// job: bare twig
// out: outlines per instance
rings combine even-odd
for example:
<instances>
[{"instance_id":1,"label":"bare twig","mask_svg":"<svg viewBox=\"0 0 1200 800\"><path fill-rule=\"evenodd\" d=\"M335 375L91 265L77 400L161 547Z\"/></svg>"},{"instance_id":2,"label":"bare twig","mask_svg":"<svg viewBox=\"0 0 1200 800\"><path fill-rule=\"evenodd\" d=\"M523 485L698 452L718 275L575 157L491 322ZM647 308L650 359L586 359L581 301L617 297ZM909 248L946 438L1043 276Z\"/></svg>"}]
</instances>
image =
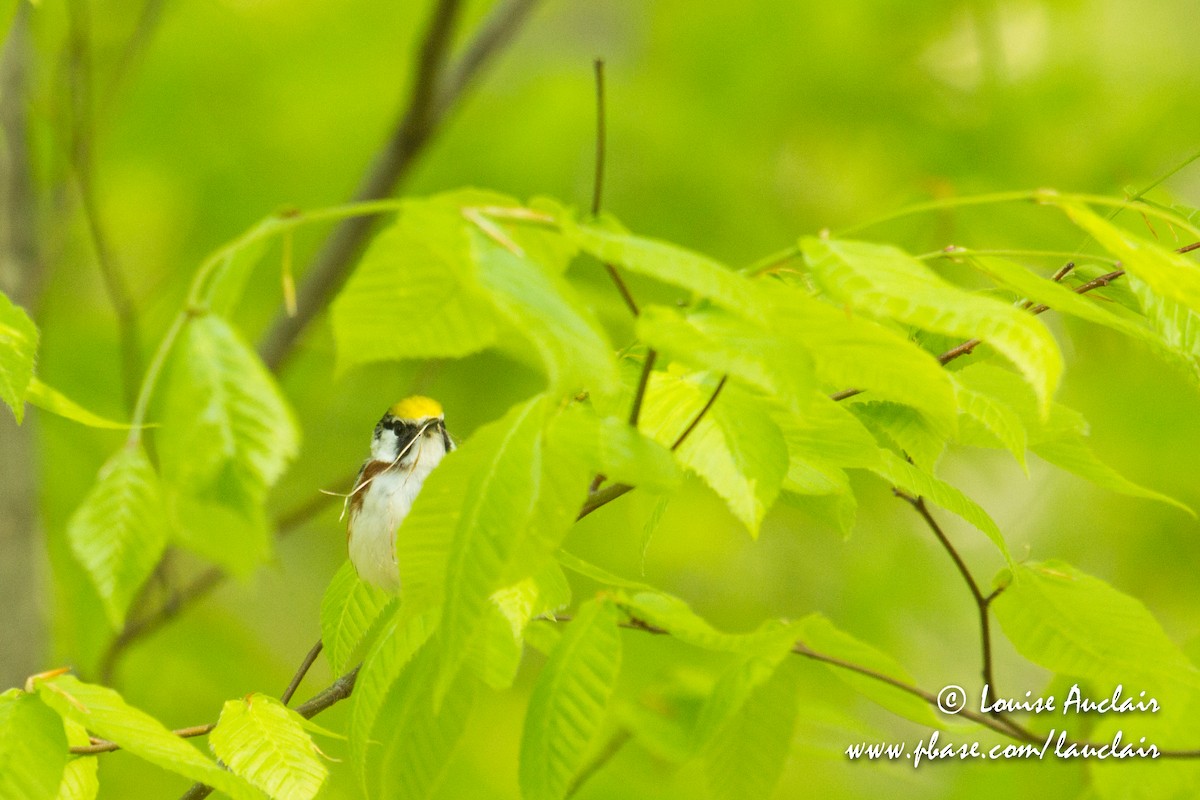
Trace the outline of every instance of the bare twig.
<instances>
[{"instance_id":1,"label":"bare twig","mask_svg":"<svg viewBox=\"0 0 1200 800\"><path fill-rule=\"evenodd\" d=\"M680 434L670 448L673 451L678 450L704 418L715 403L726 383L728 376L723 375L706 403L684 431Z\"/></svg>"},{"instance_id":2,"label":"bare twig","mask_svg":"<svg viewBox=\"0 0 1200 800\"><path fill-rule=\"evenodd\" d=\"M480 69L513 38L537 0L515 0L500 3L454 66L448 66L454 29L461 5L460 0L438 0L418 54L410 96L400 120L363 177L354 196L355 201L377 200L389 196L406 176ZM297 292L296 315L280 311L258 348L265 363L277 372L288 360L303 332L342 285L374 226L375 218L358 216L346 219L335 228L313 260Z\"/></svg>"},{"instance_id":3,"label":"bare twig","mask_svg":"<svg viewBox=\"0 0 1200 800\"><path fill-rule=\"evenodd\" d=\"M289 704L300 684L315 661L323 649L323 640L318 639L315 645L312 647L299 667L280 698L281 702L285 705Z\"/></svg>"},{"instance_id":4,"label":"bare twig","mask_svg":"<svg viewBox=\"0 0 1200 800\"><path fill-rule=\"evenodd\" d=\"M637 427L649 380L657 358L657 352L650 347L646 353L636 389L630 412L629 421L630 426Z\"/></svg>"}]
</instances>

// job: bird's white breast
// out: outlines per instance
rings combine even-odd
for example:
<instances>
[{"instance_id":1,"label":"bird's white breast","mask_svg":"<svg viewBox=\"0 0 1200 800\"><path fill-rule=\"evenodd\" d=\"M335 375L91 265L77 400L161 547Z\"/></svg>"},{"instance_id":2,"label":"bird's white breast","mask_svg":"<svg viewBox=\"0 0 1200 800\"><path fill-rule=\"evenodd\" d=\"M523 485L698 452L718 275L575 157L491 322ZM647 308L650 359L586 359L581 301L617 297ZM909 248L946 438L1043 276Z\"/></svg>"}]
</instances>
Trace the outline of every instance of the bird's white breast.
<instances>
[{"instance_id":1,"label":"bird's white breast","mask_svg":"<svg viewBox=\"0 0 1200 800\"><path fill-rule=\"evenodd\" d=\"M398 592L400 587L400 576L395 550L395 535L400 524L408 514L427 476L443 457L446 451L440 440L427 439L420 443L420 450L413 463L399 465L380 473L362 490L362 505L352 520L348 554L360 578L393 593Z\"/></svg>"}]
</instances>

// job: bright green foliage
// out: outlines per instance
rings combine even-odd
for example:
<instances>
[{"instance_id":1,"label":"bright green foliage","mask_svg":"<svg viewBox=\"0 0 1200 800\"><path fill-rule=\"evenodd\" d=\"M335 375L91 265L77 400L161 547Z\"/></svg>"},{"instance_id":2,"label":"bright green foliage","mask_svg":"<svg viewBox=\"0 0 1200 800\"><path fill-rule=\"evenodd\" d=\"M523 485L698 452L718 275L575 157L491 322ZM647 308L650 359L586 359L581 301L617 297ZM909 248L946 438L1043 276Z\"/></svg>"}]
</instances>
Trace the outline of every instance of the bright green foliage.
<instances>
[{"instance_id":1,"label":"bright green foliage","mask_svg":"<svg viewBox=\"0 0 1200 800\"><path fill-rule=\"evenodd\" d=\"M310 800L317 794L326 778L327 769L304 726L304 718L275 699L255 692L240 700L232 700L225 703L216 727L209 735L209 745L214 753L234 774L242 777L271 797Z\"/></svg>"},{"instance_id":2,"label":"bright green foliage","mask_svg":"<svg viewBox=\"0 0 1200 800\"><path fill-rule=\"evenodd\" d=\"M612 394L616 385L617 373L611 345L599 324L576 297L564 279L526 257L511 252L479 231L472 231L471 242L481 284L501 318L518 331L538 353L549 381L549 390L556 394L574 394L586 388L600 395Z\"/></svg>"},{"instance_id":3,"label":"bright green foliage","mask_svg":"<svg viewBox=\"0 0 1200 800\"><path fill-rule=\"evenodd\" d=\"M949 284L920 262L896 248L859 242L805 238L801 244L810 269L825 293L862 313L895 320L925 330L971 339L977 338L992 345L1016 365L1036 392L1043 408L1048 407L1062 370L1062 361L1054 337L1030 314L985 296L970 293Z\"/></svg>"},{"instance_id":4,"label":"bright green foliage","mask_svg":"<svg viewBox=\"0 0 1200 800\"><path fill-rule=\"evenodd\" d=\"M726 385L715 403L678 449L679 460L703 479L724 499L733 514L756 536L763 517L776 498L787 470L787 446L782 433L771 418L769 406L755 396L732 385ZM702 375L670 370L652 376L643 407L644 430L663 444L672 447L688 428L715 391L715 387Z\"/></svg>"},{"instance_id":5,"label":"bright green foliage","mask_svg":"<svg viewBox=\"0 0 1200 800\"><path fill-rule=\"evenodd\" d=\"M659 306L651 306L642 310L637 320L637 334L644 343L675 361L700 369L709 369L731 375L778 399L794 411L803 413L814 386L813 368L805 350L779 337L764 327L716 308L707 308L685 316L676 310Z\"/></svg>"},{"instance_id":6,"label":"bright green foliage","mask_svg":"<svg viewBox=\"0 0 1200 800\"><path fill-rule=\"evenodd\" d=\"M1200 379L1200 313L1177 302L1154 293L1142 280L1130 274L1128 284L1138 299L1147 319L1157 337L1148 337L1151 342L1160 342L1170 348L1170 352L1182 357L1188 366L1191 377Z\"/></svg>"},{"instance_id":7,"label":"bright green foliage","mask_svg":"<svg viewBox=\"0 0 1200 800\"><path fill-rule=\"evenodd\" d=\"M99 792L98 759L83 757L69 759L64 769L56 800L94 800ZM84 726L70 719L62 719L67 734L67 745L73 747L90 745L90 739Z\"/></svg>"},{"instance_id":8,"label":"bright green foliage","mask_svg":"<svg viewBox=\"0 0 1200 800\"><path fill-rule=\"evenodd\" d=\"M326 590L321 607L321 628L324 651L335 673L340 674L346 671L373 629L386 615L386 610L395 598L388 593L359 579L351 562L345 561L337 571Z\"/></svg>"},{"instance_id":9,"label":"bright green foliage","mask_svg":"<svg viewBox=\"0 0 1200 800\"><path fill-rule=\"evenodd\" d=\"M1011 560L1003 535L995 522L985 510L959 490L931 474L922 470L893 453L881 450L881 465L872 470L898 488L903 490L913 497L921 497L963 518L988 536L999 549L1006 559Z\"/></svg>"},{"instance_id":10,"label":"bright green foliage","mask_svg":"<svg viewBox=\"0 0 1200 800\"><path fill-rule=\"evenodd\" d=\"M61 719L36 696L11 688L0 695L0 800L27 800L54 797L63 775L66 758L67 739Z\"/></svg>"},{"instance_id":11,"label":"bright green foliage","mask_svg":"<svg viewBox=\"0 0 1200 800\"><path fill-rule=\"evenodd\" d=\"M447 200L405 202L395 223L377 235L353 275L332 305L332 323L341 370L375 361L465 355L490 345L496 336L495 316L479 283L471 257L465 222L455 204Z\"/></svg>"},{"instance_id":12,"label":"bright green foliage","mask_svg":"<svg viewBox=\"0 0 1200 800\"><path fill-rule=\"evenodd\" d=\"M998 579L1007 586L992 604L1005 633L1022 656L1057 673L1086 681L1080 696L1096 701L1112 698L1117 686L1122 687L1122 696L1135 702L1153 697L1159 709L1152 713L1103 715L1088 738L1110 743L1116 730L1122 730L1125 741L1137 743L1140 737L1162 749L1194 747L1195 714L1200 708L1200 671L1170 638L1142 603L1061 561L1021 565ZM1190 796L1200 784L1200 771L1193 762L1173 763L1146 759L1114 769L1093 764L1097 789L1103 798L1145 798ZM1056 698L1065 705L1069 695Z\"/></svg>"},{"instance_id":13,"label":"bright green foliage","mask_svg":"<svg viewBox=\"0 0 1200 800\"><path fill-rule=\"evenodd\" d=\"M151 763L192 780L206 783L238 800L259 800L265 796L242 779L222 769L188 742L175 735L156 719L126 703L118 693L108 688L84 683L69 674L37 682L37 690L42 699L64 717L86 727L92 734L116 743L134 755Z\"/></svg>"},{"instance_id":14,"label":"bright green foliage","mask_svg":"<svg viewBox=\"0 0 1200 800\"><path fill-rule=\"evenodd\" d=\"M576 454L612 481L626 483L651 492L668 492L678 487L680 480L680 470L670 452L660 444L621 420L611 417L599 416L589 408L581 405L572 405L552 419L548 429L549 435L561 450Z\"/></svg>"},{"instance_id":15,"label":"bright green foliage","mask_svg":"<svg viewBox=\"0 0 1200 800\"><path fill-rule=\"evenodd\" d=\"M768 621L757 630L744 634L732 634L720 631L690 609L686 603L678 598L658 591L646 591L631 595L621 595L620 605L637 619L652 626L669 631L672 637L689 645L703 649L723 652L746 653L775 652L780 642L780 625L773 621Z\"/></svg>"},{"instance_id":16,"label":"bright green foliage","mask_svg":"<svg viewBox=\"0 0 1200 800\"><path fill-rule=\"evenodd\" d=\"M747 279L710 258L669 243L628 234L608 231L595 225L564 225L564 233L583 250L603 262L619 265L631 271L686 290L721 307L753 319L761 310L754 287Z\"/></svg>"},{"instance_id":17,"label":"bright green foliage","mask_svg":"<svg viewBox=\"0 0 1200 800\"><path fill-rule=\"evenodd\" d=\"M861 666L909 685L915 685L912 676L891 656L837 628L826 618L817 612L806 617L796 625L797 637L808 647L830 657ZM897 714L924 726L940 728L940 722L926 703L911 694L879 681L847 669L830 666L831 674L865 696Z\"/></svg>"},{"instance_id":18,"label":"bright green foliage","mask_svg":"<svg viewBox=\"0 0 1200 800\"><path fill-rule=\"evenodd\" d=\"M385 691L377 694L374 683L363 698L355 697L356 708L351 730L351 744L360 768L364 796L372 798L414 800L429 797L437 787L448 765L450 756L465 727L478 687L478 680L467 670L460 671L440 705L434 703L435 685L444 656L437 640L429 641L412 656L409 646L414 643L414 629L406 628L397 633L397 638L381 638L379 645L363 668L364 676L373 675L376 680L389 676L391 680ZM364 718L357 713L368 704L376 704Z\"/></svg>"},{"instance_id":19,"label":"bright green foliage","mask_svg":"<svg viewBox=\"0 0 1200 800\"><path fill-rule=\"evenodd\" d=\"M4 293L0 292L0 397L11 409L19 424L23 418L25 400L33 374L39 337L37 328L23 309L15 305Z\"/></svg>"},{"instance_id":20,"label":"bright green foliage","mask_svg":"<svg viewBox=\"0 0 1200 800\"><path fill-rule=\"evenodd\" d=\"M789 754L799 706L799 679L797 673L785 664L752 690L738 711L714 737L705 755L705 768L711 797L717 800L739 800L743 798L769 798L779 780Z\"/></svg>"},{"instance_id":21,"label":"bright green foliage","mask_svg":"<svg viewBox=\"0 0 1200 800\"><path fill-rule=\"evenodd\" d=\"M1011 452L1024 469L1026 465L1027 434L1020 418L1013 410L990 395L969 388L961 381L957 388L957 396L964 416L978 423L987 434L995 438L999 444ZM964 426L968 423L960 423Z\"/></svg>"},{"instance_id":22,"label":"bright green foliage","mask_svg":"<svg viewBox=\"0 0 1200 800\"><path fill-rule=\"evenodd\" d=\"M548 409L546 400L540 397L515 408L498 424L504 431L487 467L476 474L466 488L463 508L448 555L443 613L443 633L448 663L439 682L439 700L466 654L466 645L476 636L483 612L492 594L517 579L532 565L548 560L566 533L582 500L588 473L581 463L572 464L548 446L543 433Z\"/></svg>"},{"instance_id":23,"label":"bright green foliage","mask_svg":"<svg viewBox=\"0 0 1200 800\"><path fill-rule=\"evenodd\" d=\"M35 376L29 382L26 400L41 409L89 427L104 429L126 430L131 427L127 424L107 419L85 408L52 387L48 386Z\"/></svg>"},{"instance_id":24,"label":"bright green foliage","mask_svg":"<svg viewBox=\"0 0 1200 800\"><path fill-rule=\"evenodd\" d=\"M530 698L521 745L520 780L522 795L527 800L562 800L582 765L599 730L618 675L621 658L621 640L617 626L617 611L610 602L600 599L583 605L547 661Z\"/></svg>"},{"instance_id":25,"label":"bright green foliage","mask_svg":"<svg viewBox=\"0 0 1200 800\"><path fill-rule=\"evenodd\" d=\"M162 405L163 426L158 436L163 475L170 488L168 498L181 543L235 572L246 573L269 555L271 548L268 525L261 510L267 489L275 483L299 450L299 431L292 412L276 383L256 355L226 321L210 313L191 321L174 353Z\"/></svg>"},{"instance_id":26,"label":"bright green foliage","mask_svg":"<svg viewBox=\"0 0 1200 800\"><path fill-rule=\"evenodd\" d=\"M136 593L154 569L167 541L166 511L160 482L144 451L137 444L123 447L102 467L97 481L71 518L67 533L73 553L90 577L102 601L110 623L115 627L120 626Z\"/></svg>"},{"instance_id":27,"label":"bright green foliage","mask_svg":"<svg viewBox=\"0 0 1200 800\"><path fill-rule=\"evenodd\" d=\"M928 473L933 471L947 444L947 431L934 429L928 419L909 407L887 402L872 402L868 400L864 402L851 401L848 407L875 436L878 441L893 448L911 459L912 463Z\"/></svg>"}]
</instances>

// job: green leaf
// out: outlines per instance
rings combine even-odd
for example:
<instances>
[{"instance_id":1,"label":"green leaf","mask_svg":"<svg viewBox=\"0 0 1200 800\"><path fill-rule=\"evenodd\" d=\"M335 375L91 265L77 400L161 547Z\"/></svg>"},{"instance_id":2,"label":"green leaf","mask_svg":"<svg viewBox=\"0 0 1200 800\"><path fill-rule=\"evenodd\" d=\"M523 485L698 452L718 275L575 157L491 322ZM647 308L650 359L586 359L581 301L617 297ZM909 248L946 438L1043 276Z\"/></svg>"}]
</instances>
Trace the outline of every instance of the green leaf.
<instances>
[{"instance_id":1,"label":"green leaf","mask_svg":"<svg viewBox=\"0 0 1200 800\"><path fill-rule=\"evenodd\" d=\"M430 638L436 625L436 611L428 611L417 613L402 605L385 623L365 658L357 678L351 704L349 735L350 748L363 788L373 788L379 776L373 775L369 780L368 775L377 765L379 744L390 736L390 720L384 711L391 698L408 690L402 679L415 654Z\"/></svg>"},{"instance_id":2,"label":"green leaf","mask_svg":"<svg viewBox=\"0 0 1200 800\"><path fill-rule=\"evenodd\" d=\"M750 281L710 258L666 242L608 230L592 225L563 224L563 233L578 244L581 249L603 262L618 265L636 273L685 289L722 307L754 320L760 312L760 304Z\"/></svg>"},{"instance_id":3,"label":"green leaf","mask_svg":"<svg viewBox=\"0 0 1200 800\"><path fill-rule=\"evenodd\" d=\"M1012 559L1000 529L986 511L959 490L934 476L916 467L890 451L881 450L881 465L871 471L915 497L921 497L961 517L987 535L1011 564Z\"/></svg>"},{"instance_id":4,"label":"green leaf","mask_svg":"<svg viewBox=\"0 0 1200 800\"><path fill-rule=\"evenodd\" d=\"M893 444L897 450L910 458L920 468L931 473L946 446L949 431L935 429L929 424L928 419L909 407L893 403L868 400L864 402L852 402L848 407L876 437L883 442Z\"/></svg>"},{"instance_id":5,"label":"green leaf","mask_svg":"<svg viewBox=\"0 0 1200 800\"><path fill-rule=\"evenodd\" d=\"M497 424L505 430L486 467L475 474L465 488L462 511L447 559L442 633L448 658L434 698L439 702L467 654L467 644L476 636L492 593L538 571L550 560L573 523L585 496L590 470L574 454L553 446L543 434L549 411L547 398L540 396L513 409Z\"/></svg>"},{"instance_id":6,"label":"green leaf","mask_svg":"<svg viewBox=\"0 0 1200 800\"><path fill-rule=\"evenodd\" d=\"M171 489L168 498L181 543L237 574L246 574L270 555L272 540L263 508L267 489L274 484L299 452L299 431L291 410L277 384L258 357L224 319L207 314L191 321L172 357L162 408L163 426L158 437L163 475Z\"/></svg>"},{"instance_id":7,"label":"green leaf","mask_svg":"<svg viewBox=\"0 0 1200 800\"><path fill-rule=\"evenodd\" d=\"M694 311L685 316L675 309L653 305L642 308L636 323L637 336L650 347L673 360L699 369L709 369L736 377L798 411L806 407L814 389L813 365L805 350L781 338L772 330L718 309L710 308Z\"/></svg>"},{"instance_id":8,"label":"green leaf","mask_svg":"<svg viewBox=\"0 0 1200 800\"><path fill-rule=\"evenodd\" d=\"M36 696L11 688L0 695L0 798L7 800L34 800L54 797L63 778L67 757L67 738L60 717Z\"/></svg>"},{"instance_id":9,"label":"green leaf","mask_svg":"<svg viewBox=\"0 0 1200 800\"><path fill-rule=\"evenodd\" d=\"M529 701L522 738L519 775L521 789L524 800L562 800L581 767L602 723L619 671L621 648L616 609L603 599L583 605L552 653L538 678Z\"/></svg>"},{"instance_id":10,"label":"green leaf","mask_svg":"<svg viewBox=\"0 0 1200 800\"><path fill-rule=\"evenodd\" d=\"M67 535L73 552L88 574L102 601L109 620L114 628L119 628L136 593L155 568L166 544L167 532L166 510L158 477L141 446L126 446L113 455L100 471L98 479L68 523Z\"/></svg>"},{"instance_id":11,"label":"green leaf","mask_svg":"<svg viewBox=\"0 0 1200 800\"><path fill-rule=\"evenodd\" d=\"M389 640L400 648L377 650L364 666L361 680L384 681L387 689L381 693L372 691L360 702L356 688L354 716L351 729L351 748L360 767L365 798L420 800L433 794L446 770L453 751L464 729L478 689L478 680L468 671L462 671L438 708L433 701L434 687L444 655L436 640L429 642L412 657L409 648L411 641ZM374 703L369 716L370 728L361 727L368 721L359 711Z\"/></svg>"},{"instance_id":12,"label":"green leaf","mask_svg":"<svg viewBox=\"0 0 1200 800\"><path fill-rule=\"evenodd\" d=\"M731 724L746 704L751 695L772 677L780 665L791 653L798 633L790 626L771 625L771 634L755 651L745 655L723 673L710 693L700 712L692 731L692 750L700 752Z\"/></svg>"},{"instance_id":13,"label":"green leaf","mask_svg":"<svg viewBox=\"0 0 1200 800\"><path fill-rule=\"evenodd\" d=\"M777 497L788 466L787 446L782 433L771 417L769 405L735 385L726 385L716 401L676 452L679 461L697 474L723 499L735 517L744 524L752 536L757 536L762 519ZM671 446L690 425L713 394L714 388L699 375L687 375L673 369L651 376L643 408L643 430L664 445Z\"/></svg>"},{"instance_id":14,"label":"green leaf","mask_svg":"<svg viewBox=\"0 0 1200 800\"><path fill-rule=\"evenodd\" d=\"M212 486L225 478L226 469L251 490L264 491L276 482L299 451L299 431L293 413L274 379L253 350L224 319L210 314L192 319L173 355L162 411L163 425L158 437L165 478L180 485Z\"/></svg>"},{"instance_id":15,"label":"green leaf","mask_svg":"<svg viewBox=\"0 0 1200 800\"><path fill-rule=\"evenodd\" d=\"M348 561L343 563L327 587L321 605L320 620L324 650L334 672L339 675L348 668L372 629L378 625L394 596L359 579L353 565Z\"/></svg>"},{"instance_id":16,"label":"green leaf","mask_svg":"<svg viewBox=\"0 0 1200 800\"><path fill-rule=\"evenodd\" d=\"M98 415L83 407L53 388L45 384L35 376L29 382L26 400L40 409L93 428L127 430L131 428L129 424L113 421Z\"/></svg>"},{"instance_id":17,"label":"green leaf","mask_svg":"<svg viewBox=\"0 0 1200 800\"><path fill-rule=\"evenodd\" d=\"M189 743L174 734L155 718L127 704L118 693L108 688L84 683L71 675L61 675L54 678L35 682L39 696L62 716L86 727L92 734L114 742L137 757L191 780L205 783L237 799L260 800L265 796L244 780L224 770Z\"/></svg>"},{"instance_id":18,"label":"green leaf","mask_svg":"<svg viewBox=\"0 0 1200 800\"><path fill-rule=\"evenodd\" d=\"M799 709L800 689L798 672L785 664L751 692L737 714L716 736L705 754L704 763L710 794L719 800L739 800L771 797L786 765Z\"/></svg>"},{"instance_id":19,"label":"green leaf","mask_svg":"<svg viewBox=\"0 0 1200 800\"><path fill-rule=\"evenodd\" d=\"M681 479L680 471L670 451L623 420L605 416L599 416L590 408L581 404L573 404L551 420L547 434L557 447L576 454L593 469L612 481L629 484L653 492L668 493L678 487Z\"/></svg>"},{"instance_id":20,"label":"green leaf","mask_svg":"<svg viewBox=\"0 0 1200 800\"><path fill-rule=\"evenodd\" d=\"M1120 592L1103 581L1060 561L1021 564L1010 569L1007 586L991 604L1008 638L1025 658L1055 672L1098 680L1129 683L1136 680L1188 681L1200 688L1200 674L1141 602Z\"/></svg>"},{"instance_id":21,"label":"green leaf","mask_svg":"<svg viewBox=\"0 0 1200 800\"><path fill-rule=\"evenodd\" d=\"M819 614L811 614L797 624L797 636L809 648L824 655L861 666L909 685L916 684L911 675L889 655L835 627L829 620ZM887 709L920 725L931 727L941 727L941 723L928 705L921 699L881 681L828 663L831 674L865 696Z\"/></svg>"},{"instance_id":22,"label":"green leaf","mask_svg":"<svg viewBox=\"0 0 1200 800\"><path fill-rule=\"evenodd\" d=\"M1200 378L1200 313L1172 300L1155 294L1145 283L1131 274L1128 278L1128 284L1136 297L1149 323L1157 335L1153 341L1164 346L1188 367L1188 372L1193 380Z\"/></svg>"},{"instance_id":23,"label":"green leaf","mask_svg":"<svg viewBox=\"0 0 1200 800\"><path fill-rule=\"evenodd\" d=\"M79 757L68 760L64 769L56 800L94 800L99 792L98 768L99 762L98 758ZM62 719L66 731L67 745L71 747L91 745L90 738L84 726L70 719ZM4 792L0 792L0 796L4 796Z\"/></svg>"},{"instance_id":24,"label":"green leaf","mask_svg":"<svg viewBox=\"0 0 1200 800\"><path fill-rule=\"evenodd\" d=\"M565 568L590 579L604 586L631 589L635 591L658 591L653 587L642 582L621 577L574 555L560 548L555 555L556 560Z\"/></svg>"},{"instance_id":25,"label":"green leaf","mask_svg":"<svg viewBox=\"0 0 1200 800\"><path fill-rule=\"evenodd\" d=\"M863 316L847 314L845 310L820 301L781 281L763 279L757 286L760 293L760 315L766 314L765 324L782 338L807 349L822 387L829 392L856 389L869 391L872 397L912 406L934 420L952 427L957 415L953 385L947 372L933 356L901 334Z\"/></svg>"},{"instance_id":26,"label":"green leaf","mask_svg":"<svg viewBox=\"0 0 1200 800\"><path fill-rule=\"evenodd\" d=\"M1037 443L1031 448L1038 456L1050 463L1084 478L1101 487L1126 496L1147 498L1174 506L1195 517L1195 513L1189 506L1167 495L1141 486L1129 480L1098 459L1088 446L1082 435Z\"/></svg>"},{"instance_id":27,"label":"green leaf","mask_svg":"<svg viewBox=\"0 0 1200 800\"><path fill-rule=\"evenodd\" d=\"M1002 446L1012 453L1022 468L1026 468L1027 433L1020 417L1014 410L987 394L975 391L960 382L957 391L962 413L978 423Z\"/></svg>"},{"instance_id":28,"label":"green leaf","mask_svg":"<svg viewBox=\"0 0 1200 800\"><path fill-rule=\"evenodd\" d=\"M584 389L603 395L613 394L617 384L617 370L611 346L601 326L576 297L565 279L527 259L511 252L478 231L473 231L471 240L480 282L499 315L520 332L539 354L549 382L549 392L556 394L575 394Z\"/></svg>"},{"instance_id":29,"label":"green leaf","mask_svg":"<svg viewBox=\"0 0 1200 800\"><path fill-rule=\"evenodd\" d=\"M234 774L242 777L271 797L284 797L297 800L310 800L319 792L328 772L304 726L304 718L275 699L256 692L240 700L232 700L225 703L216 726L209 735L209 745L213 752Z\"/></svg>"},{"instance_id":30,"label":"green leaf","mask_svg":"<svg viewBox=\"0 0 1200 800\"><path fill-rule=\"evenodd\" d=\"M1038 395L1042 409L1047 411L1062 370L1062 360L1055 339L1037 319L1026 312L986 296L968 292L945 281L925 265L897 248L861 242L804 238L801 246L813 275L830 296L864 313L889 318L926 330L967 339L978 338L995 347L1017 366Z\"/></svg>"},{"instance_id":31,"label":"green leaf","mask_svg":"<svg viewBox=\"0 0 1200 800\"><path fill-rule=\"evenodd\" d=\"M707 650L751 654L774 651L778 644L780 624L773 621L766 622L757 630L743 634L725 633L714 628L679 598L655 590L620 596L620 606L636 619L649 625L667 630L673 638L687 644Z\"/></svg>"},{"instance_id":32,"label":"green leaf","mask_svg":"<svg viewBox=\"0 0 1200 800\"><path fill-rule=\"evenodd\" d=\"M1200 266L1184 256L1166 249L1150 241L1134 235L1097 215L1084 205L1066 200L1056 202L1078 226L1090 235L1121 262L1122 268L1139 279L1158 296L1181 304L1194 311L1200 312Z\"/></svg>"},{"instance_id":33,"label":"green leaf","mask_svg":"<svg viewBox=\"0 0 1200 800\"><path fill-rule=\"evenodd\" d=\"M331 319L339 372L370 362L464 356L489 346L496 337L495 313L479 281L471 254L467 229L458 204L450 197L405 201L396 221L375 237L356 269L331 305Z\"/></svg>"},{"instance_id":34,"label":"green leaf","mask_svg":"<svg viewBox=\"0 0 1200 800\"><path fill-rule=\"evenodd\" d=\"M26 396L33 373L39 339L39 333L35 325L23 309L13 303L4 293L0 291L0 397L12 410L18 424L22 422Z\"/></svg>"},{"instance_id":35,"label":"green leaf","mask_svg":"<svg viewBox=\"0 0 1200 800\"><path fill-rule=\"evenodd\" d=\"M264 255L272 237L284 226L281 216L274 215L263 220L224 249L219 262L203 290L208 307L218 314L229 315L239 303L251 273Z\"/></svg>"}]
</instances>

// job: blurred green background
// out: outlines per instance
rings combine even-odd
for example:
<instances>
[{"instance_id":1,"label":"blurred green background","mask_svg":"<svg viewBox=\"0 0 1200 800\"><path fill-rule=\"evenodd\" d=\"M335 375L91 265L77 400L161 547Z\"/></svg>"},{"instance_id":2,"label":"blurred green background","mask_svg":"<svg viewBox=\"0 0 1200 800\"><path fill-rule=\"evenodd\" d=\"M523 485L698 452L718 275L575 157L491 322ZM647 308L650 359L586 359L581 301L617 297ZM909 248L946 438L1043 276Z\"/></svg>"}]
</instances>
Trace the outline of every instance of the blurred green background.
<instances>
[{"instance_id":1,"label":"blurred green background","mask_svg":"<svg viewBox=\"0 0 1200 800\"><path fill-rule=\"evenodd\" d=\"M594 124L592 58L607 59L609 144L605 207L636 232L671 239L740 266L822 228L838 230L918 201L999 190L1043 187L1116 195L1143 187L1200 148L1200 117L1195 108L1200 23L1191 0L978 0L717 3L546 0L449 119L400 191L420 195L468 184L587 207L591 192ZM80 116L72 106L67 11L86 12L96 214L115 262L132 286L146 352L154 347L202 256L276 209L333 205L348 198L403 105L428 3L367 0L184 0L164 4L130 53L143 5L125 0L44 0L19 12L31 31L29 144L35 182L38 280L31 309L44 335L38 372L49 383L102 414L125 417L113 312L104 294L68 154ZM840 626L896 656L926 688L978 680L975 610L952 565L912 512L879 481L862 479L859 520L849 540L817 520L781 504L753 544L710 492L694 482L673 502L649 543L642 533L655 501L634 493L578 524L567 546L580 555L683 596L716 624L740 631L768 618L822 611ZM279 542L275 563L242 581L233 581L127 652L114 677L130 700L175 726L211 720L224 700L257 690L278 693L315 639L321 591L345 556L344 531L334 504ZM1018 558L1062 558L1145 601L1175 639L1188 644L1200 631L1195 565L1200 557L1200 524L1170 507L1107 494L1035 461L1027 478L1010 458L955 451L941 471L994 514ZM298 507L353 476L381 410L415 387L442 399L451 431L463 437L538 387L537 377L495 353L434 365L397 364L335 376L331 336L322 319L281 378L306 435L301 459L272 497L275 514ZM1071 797L1086 792L1082 767L1048 763L897 766L847 762L843 748L862 739L915 742L929 733L876 709L812 664L796 663L806 676L801 721L778 797ZM1131 478L1199 507L1197 393L1141 349L1098 329L1054 318L1070 366L1061 399L1091 419L1096 450ZM47 626L24 634L23 669L71 665L90 679L111 633L62 541L65 521L121 438L33 412L26 424L35 437L31 460L47 557L20 566ZM1073 250L1083 244L1054 211L1019 205L907 217L860 233L924 253L950 244ZM488 696L473 721L441 796L515 797L520 719L540 656L531 654L513 692ZM682 678L706 686L721 660L630 631L616 719ZM581 798L692 798L703 789L700 771L633 743L579 793ZM102 797L169 797L186 783L120 753L102 759ZM281 305L277 248L258 271L238 320L255 340ZM630 330L623 305L600 271L578 266L573 274L621 342ZM1042 688L1049 676L1025 663L1000 639L998 674L1011 695ZM978 533L946 518L944 522L969 562L986 578L1001 564ZM1182 170L1153 194L1159 200L1200 205L1200 166ZM357 796L350 768L336 762L323 798ZM204 565L183 553L168 564L168 586L197 573ZM295 241L300 269L325 231L308 230ZM471 2L458 39L465 41L490 4ZM322 662L299 693L305 697L332 678ZM347 710L341 705L320 720L337 730ZM635 295L664 291L633 280Z\"/></svg>"}]
</instances>

